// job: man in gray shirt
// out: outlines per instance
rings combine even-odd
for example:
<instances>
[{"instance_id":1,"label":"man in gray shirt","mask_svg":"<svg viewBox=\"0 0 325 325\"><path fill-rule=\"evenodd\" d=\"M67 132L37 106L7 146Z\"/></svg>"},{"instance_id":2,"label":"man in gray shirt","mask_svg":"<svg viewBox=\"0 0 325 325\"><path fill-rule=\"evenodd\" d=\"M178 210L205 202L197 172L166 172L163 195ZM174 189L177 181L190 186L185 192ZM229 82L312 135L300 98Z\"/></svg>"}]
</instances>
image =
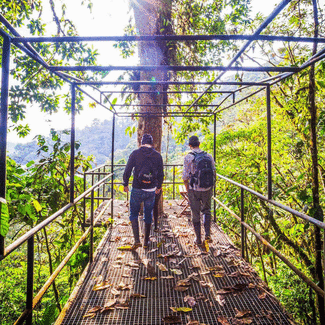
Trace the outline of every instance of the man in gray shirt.
<instances>
[{"instance_id":1,"label":"man in gray shirt","mask_svg":"<svg viewBox=\"0 0 325 325\"><path fill-rule=\"evenodd\" d=\"M205 240L208 242L212 242L210 234L211 220L211 200L215 176L215 163L212 156L204 152L200 148L200 143L197 136L191 136L189 139L189 145L191 152L184 157L184 165L182 177L187 191L192 214L192 220L194 229L196 236L196 244L202 247L200 213L202 212L204 218L203 220L205 232Z\"/></svg>"}]
</instances>

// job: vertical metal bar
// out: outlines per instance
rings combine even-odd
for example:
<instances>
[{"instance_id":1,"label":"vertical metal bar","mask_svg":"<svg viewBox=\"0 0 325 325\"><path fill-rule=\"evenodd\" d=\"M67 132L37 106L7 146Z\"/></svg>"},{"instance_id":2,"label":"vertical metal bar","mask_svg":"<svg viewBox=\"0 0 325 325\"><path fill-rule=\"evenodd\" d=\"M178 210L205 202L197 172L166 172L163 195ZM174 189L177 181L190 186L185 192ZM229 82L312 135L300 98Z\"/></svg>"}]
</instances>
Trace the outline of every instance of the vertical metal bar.
<instances>
[{"instance_id":1,"label":"vertical metal bar","mask_svg":"<svg viewBox=\"0 0 325 325\"><path fill-rule=\"evenodd\" d=\"M103 197L105 197L105 190L106 180L103 185ZM104 165L104 178L106 175L106 165Z\"/></svg>"},{"instance_id":2,"label":"vertical metal bar","mask_svg":"<svg viewBox=\"0 0 325 325\"><path fill-rule=\"evenodd\" d=\"M175 165L173 165L173 200L175 200Z\"/></svg>"},{"instance_id":3,"label":"vertical metal bar","mask_svg":"<svg viewBox=\"0 0 325 325\"><path fill-rule=\"evenodd\" d=\"M10 54L11 40L7 37L3 37L2 58L2 73L1 86L0 121L0 197L5 198L6 196L6 168L7 134L8 105L9 87L9 76ZM0 255L4 255L5 248L4 237L0 235ZM0 222L1 224L1 217Z\"/></svg>"},{"instance_id":4,"label":"vertical metal bar","mask_svg":"<svg viewBox=\"0 0 325 325\"><path fill-rule=\"evenodd\" d=\"M85 224L86 216L86 197L84 197L83 200L83 224ZM83 188L84 192L86 191L86 187L87 175L88 174L84 173L84 183Z\"/></svg>"},{"instance_id":5,"label":"vertical metal bar","mask_svg":"<svg viewBox=\"0 0 325 325\"><path fill-rule=\"evenodd\" d=\"M115 135L115 114L113 115L112 124L112 135L111 160L111 171L112 175L114 172L114 153ZM114 207L113 203L114 195L114 175L113 175L111 177L111 200L112 198L111 207L111 218L113 218L113 213Z\"/></svg>"},{"instance_id":6,"label":"vertical metal bar","mask_svg":"<svg viewBox=\"0 0 325 325\"><path fill-rule=\"evenodd\" d=\"M98 197L97 202L97 207L98 209L99 205L100 199L99 201L100 193L100 189L102 188L98 187L97 194L97 199ZM101 169L100 167L98 171L98 176L96 177L98 177L97 181L99 182L101 178L101 173L100 175Z\"/></svg>"},{"instance_id":7,"label":"vertical metal bar","mask_svg":"<svg viewBox=\"0 0 325 325\"><path fill-rule=\"evenodd\" d=\"M214 113L214 142L213 153L214 163L216 160L216 113ZM216 222L216 202L217 201L213 200L214 206L214 222ZM214 182L214 188L213 192L214 198L216 195L216 185Z\"/></svg>"},{"instance_id":8,"label":"vertical metal bar","mask_svg":"<svg viewBox=\"0 0 325 325\"><path fill-rule=\"evenodd\" d=\"M266 89L267 109L267 158L268 178L267 188L268 190L268 199L271 200L272 198L272 157L271 152L272 148L271 141L271 106L270 89L270 85L267 85Z\"/></svg>"},{"instance_id":9,"label":"vertical metal bar","mask_svg":"<svg viewBox=\"0 0 325 325\"><path fill-rule=\"evenodd\" d=\"M242 223L241 226L241 254L242 258L245 258L245 253L246 241L246 237L245 228ZM245 221L244 216L244 189L241 188L241 206L240 210L241 214L241 222L243 222Z\"/></svg>"},{"instance_id":10,"label":"vertical metal bar","mask_svg":"<svg viewBox=\"0 0 325 325\"><path fill-rule=\"evenodd\" d=\"M29 314L26 320L26 324L28 325L32 324L32 318L33 298L33 275L34 269L33 271L34 265L34 236L32 236L32 237L28 239L27 256L27 293L26 304L26 308L29 312Z\"/></svg>"},{"instance_id":11,"label":"vertical metal bar","mask_svg":"<svg viewBox=\"0 0 325 325\"><path fill-rule=\"evenodd\" d=\"M236 95L234 91L232 94L233 103L235 103L236 99Z\"/></svg>"},{"instance_id":12,"label":"vertical metal bar","mask_svg":"<svg viewBox=\"0 0 325 325\"><path fill-rule=\"evenodd\" d=\"M71 141L70 146L71 144L70 153L70 203L74 203L74 196L75 172L75 120L75 92L76 94L75 88L75 84L72 84L71 87Z\"/></svg>"},{"instance_id":13,"label":"vertical metal bar","mask_svg":"<svg viewBox=\"0 0 325 325\"><path fill-rule=\"evenodd\" d=\"M93 241L94 223L94 190L92 190L91 193L91 207L90 224L90 240L89 257L89 262L92 263L93 261Z\"/></svg>"}]
</instances>

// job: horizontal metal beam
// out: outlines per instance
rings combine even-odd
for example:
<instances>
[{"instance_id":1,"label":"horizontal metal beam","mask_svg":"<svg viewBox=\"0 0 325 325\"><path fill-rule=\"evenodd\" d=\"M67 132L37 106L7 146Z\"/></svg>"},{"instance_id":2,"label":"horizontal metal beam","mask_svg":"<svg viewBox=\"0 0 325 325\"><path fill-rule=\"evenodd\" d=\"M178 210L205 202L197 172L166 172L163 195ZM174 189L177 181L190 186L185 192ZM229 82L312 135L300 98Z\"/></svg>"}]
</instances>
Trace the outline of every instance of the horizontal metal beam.
<instances>
[{"instance_id":1,"label":"horizontal metal beam","mask_svg":"<svg viewBox=\"0 0 325 325\"><path fill-rule=\"evenodd\" d=\"M163 94L191 94L202 93L199 91L185 91L187 90L181 91L137 91L125 90L117 91L113 90L115 91L102 91L102 94L108 93L113 94L138 94L152 94L150 93L158 94L156 93ZM225 90L222 90L218 91L210 91L206 93L208 94L224 94L233 93L236 91Z\"/></svg>"},{"instance_id":2,"label":"horizontal metal beam","mask_svg":"<svg viewBox=\"0 0 325 325\"><path fill-rule=\"evenodd\" d=\"M162 106L173 107L187 107L191 105L189 104L135 104L129 103L131 104L114 104L115 107L126 107L130 106L141 107L158 107ZM219 105L211 104L199 104L196 106L207 107L219 107Z\"/></svg>"},{"instance_id":3,"label":"horizontal metal beam","mask_svg":"<svg viewBox=\"0 0 325 325\"><path fill-rule=\"evenodd\" d=\"M81 85L90 85L88 86L95 85L148 85L152 86L161 85L217 85L221 85L248 86L266 86L267 84L263 82L226 82L221 81L217 82L199 81L162 81L157 80L153 81L94 81L76 82L76 84Z\"/></svg>"},{"instance_id":4,"label":"horizontal metal beam","mask_svg":"<svg viewBox=\"0 0 325 325\"><path fill-rule=\"evenodd\" d=\"M146 66L51 66L49 69L54 72L59 71L118 71L122 70L131 71L150 71L154 70L175 71L225 71L223 72L232 71L260 72L298 72L300 68L294 67L275 67L271 66L261 67L252 67L238 66L234 67L214 66L179 66L157 65L148 65Z\"/></svg>"},{"instance_id":5,"label":"horizontal metal beam","mask_svg":"<svg viewBox=\"0 0 325 325\"><path fill-rule=\"evenodd\" d=\"M282 36L264 35L233 35L229 34L227 35L167 35L145 36L92 36L80 37L76 36L68 37L20 37L13 38L13 43L39 43L43 42L52 43L75 42L93 42L114 41L112 42L131 41L137 42L146 41L202 41L229 40L271 41L297 42L314 43L314 42L321 43L325 43L325 38L301 37Z\"/></svg>"}]
</instances>

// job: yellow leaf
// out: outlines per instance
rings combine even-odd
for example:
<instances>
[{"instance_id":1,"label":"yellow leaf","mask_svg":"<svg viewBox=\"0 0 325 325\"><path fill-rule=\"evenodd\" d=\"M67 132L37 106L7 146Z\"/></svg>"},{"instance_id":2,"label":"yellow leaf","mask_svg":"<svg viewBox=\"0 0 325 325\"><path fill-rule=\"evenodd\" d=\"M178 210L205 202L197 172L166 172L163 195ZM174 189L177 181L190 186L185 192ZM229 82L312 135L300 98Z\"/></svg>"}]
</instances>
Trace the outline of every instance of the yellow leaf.
<instances>
[{"instance_id":1,"label":"yellow leaf","mask_svg":"<svg viewBox=\"0 0 325 325\"><path fill-rule=\"evenodd\" d=\"M132 250L132 246L130 245L124 245L126 246L121 246L116 249L120 250Z\"/></svg>"},{"instance_id":2,"label":"yellow leaf","mask_svg":"<svg viewBox=\"0 0 325 325\"><path fill-rule=\"evenodd\" d=\"M93 287L93 291L96 291L103 290L111 286L111 285L108 281L104 281L102 282L97 284Z\"/></svg>"},{"instance_id":3,"label":"yellow leaf","mask_svg":"<svg viewBox=\"0 0 325 325\"><path fill-rule=\"evenodd\" d=\"M42 208L40 204L37 200L33 200L33 204L35 209L36 209L37 212L39 212L43 209Z\"/></svg>"}]
</instances>

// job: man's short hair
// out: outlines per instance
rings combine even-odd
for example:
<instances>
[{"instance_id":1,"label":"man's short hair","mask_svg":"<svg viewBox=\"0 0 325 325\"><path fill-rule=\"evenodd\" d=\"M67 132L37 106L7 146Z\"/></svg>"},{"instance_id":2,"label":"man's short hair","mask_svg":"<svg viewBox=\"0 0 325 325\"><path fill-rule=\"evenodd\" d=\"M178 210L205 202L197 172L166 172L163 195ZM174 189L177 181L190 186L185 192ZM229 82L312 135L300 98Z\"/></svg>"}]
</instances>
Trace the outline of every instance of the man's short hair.
<instances>
[{"instance_id":1,"label":"man's short hair","mask_svg":"<svg viewBox=\"0 0 325 325\"><path fill-rule=\"evenodd\" d=\"M146 144L153 145L153 137L149 134L144 134L142 138L141 143L142 145Z\"/></svg>"},{"instance_id":2,"label":"man's short hair","mask_svg":"<svg viewBox=\"0 0 325 325\"><path fill-rule=\"evenodd\" d=\"M191 136L189 139L189 145L193 147L198 147L200 144L199 140L197 136Z\"/></svg>"}]
</instances>

